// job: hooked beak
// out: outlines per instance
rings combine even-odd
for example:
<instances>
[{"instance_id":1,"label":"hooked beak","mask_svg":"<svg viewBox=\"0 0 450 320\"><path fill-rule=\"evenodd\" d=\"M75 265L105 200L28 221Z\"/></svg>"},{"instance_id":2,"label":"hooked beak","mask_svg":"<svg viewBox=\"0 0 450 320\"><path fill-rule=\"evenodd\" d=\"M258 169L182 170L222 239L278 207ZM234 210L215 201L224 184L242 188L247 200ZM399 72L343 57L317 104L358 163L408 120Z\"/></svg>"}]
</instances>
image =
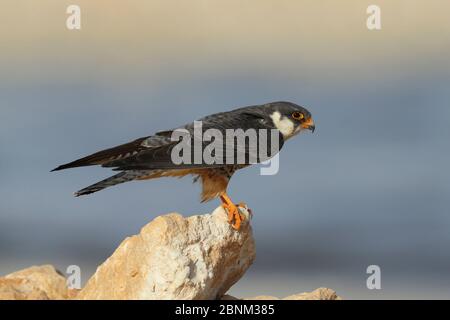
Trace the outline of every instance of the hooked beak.
<instances>
[{"instance_id":1,"label":"hooked beak","mask_svg":"<svg viewBox=\"0 0 450 320\"><path fill-rule=\"evenodd\" d=\"M306 129L311 130L312 134L315 130L315 125L313 120L311 119L313 118L310 118L307 120L301 125L303 129Z\"/></svg>"}]
</instances>

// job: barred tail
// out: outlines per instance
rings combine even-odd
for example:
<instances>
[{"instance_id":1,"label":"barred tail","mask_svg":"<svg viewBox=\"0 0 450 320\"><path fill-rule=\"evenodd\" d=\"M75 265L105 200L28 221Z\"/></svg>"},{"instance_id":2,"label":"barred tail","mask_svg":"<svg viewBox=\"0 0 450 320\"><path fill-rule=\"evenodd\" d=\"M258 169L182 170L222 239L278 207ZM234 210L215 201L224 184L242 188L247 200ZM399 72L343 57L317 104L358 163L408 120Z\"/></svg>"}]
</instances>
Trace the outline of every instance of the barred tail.
<instances>
[{"instance_id":1,"label":"barred tail","mask_svg":"<svg viewBox=\"0 0 450 320\"><path fill-rule=\"evenodd\" d=\"M134 180L140 177L148 175L152 170L127 170L129 171L124 171L96 183L78 191L74 193L76 197L93 193L101 190L111 186Z\"/></svg>"}]
</instances>

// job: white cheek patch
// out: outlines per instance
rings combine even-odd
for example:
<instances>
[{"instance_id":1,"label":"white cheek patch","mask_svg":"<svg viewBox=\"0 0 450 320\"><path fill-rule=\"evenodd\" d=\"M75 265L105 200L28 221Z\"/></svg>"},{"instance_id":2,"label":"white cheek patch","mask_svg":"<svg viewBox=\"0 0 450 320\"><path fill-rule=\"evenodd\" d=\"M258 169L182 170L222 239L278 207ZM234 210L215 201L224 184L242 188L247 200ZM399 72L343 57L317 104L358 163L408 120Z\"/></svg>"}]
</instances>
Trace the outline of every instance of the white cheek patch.
<instances>
[{"instance_id":1,"label":"white cheek patch","mask_svg":"<svg viewBox=\"0 0 450 320\"><path fill-rule=\"evenodd\" d=\"M280 112L276 111L271 116L271 118L275 126L282 134L284 138L288 138L292 136L294 133L294 124L289 118L281 116Z\"/></svg>"}]
</instances>

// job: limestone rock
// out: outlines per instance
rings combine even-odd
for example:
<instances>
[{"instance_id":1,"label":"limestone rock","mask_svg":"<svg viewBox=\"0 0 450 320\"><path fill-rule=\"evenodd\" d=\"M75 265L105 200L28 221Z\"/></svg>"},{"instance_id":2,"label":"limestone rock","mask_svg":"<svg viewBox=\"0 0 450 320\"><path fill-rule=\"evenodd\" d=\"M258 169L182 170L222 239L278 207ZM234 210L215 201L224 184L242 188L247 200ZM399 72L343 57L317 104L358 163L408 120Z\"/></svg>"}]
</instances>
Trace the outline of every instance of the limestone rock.
<instances>
[{"instance_id":1,"label":"limestone rock","mask_svg":"<svg viewBox=\"0 0 450 320\"><path fill-rule=\"evenodd\" d=\"M282 299L285 300L341 300L341 297L337 296L336 292L334 290L327 288L319 288L311 292L301 293L288 296Z\"/></svg>"},{"instance_id":2,"label":"limestone rock","mask_svg":"<svg viewBox=\"0 0 450 320\"><path fill-rule=\"evenodd\" d=\"M68 292L68 299L75 299L78 294L81 290L82 289L73 289L75 288L71 289L69 287Z\"/></svg>"},{"instance_id":3,"label":"limestone rock","mask_svg":"<svg viewBox=\"0 0 450 320\"><path fill-rule=\"evenodd\" d=\"M244 298L244 300L281 300L277 297L268 295L259 295L261 296L257 296L248 298Z\"/></svg>"},{"instance_id":4,"label":"limestone rock","mask_svg":"<svg viewBox=\"0 0 450 320\"><path fill-rule=\"evenodd\" d=\"M285 300L341 300L341 297L337 296L336 292L334 290L326 288L319 288L311 292L300 293L288 296L282 299ZM266 295L254 296L256 297L245 298L242 300L280 300L280 298L274 296ZM227 295L225 295L221 300L238 300L240 299Z\"/></svg>"},{"instance_id":5,"label":"limestone rock","mask_svg":"<svg viewBox=\"0 0 450 320\"><path fill-rule=\"evenodd\" d=\"M255 245L249 223L244 223L239 231L234 230L227 221L227 214L220 206L213 213L185 218L175 213L158 217L142 228L140 233L124 240L111 257L106 260L77 295L75 299L214 299L222 297L231 286L239 280L252 263L255 257Z\"/></svg>"},{"instance_id":6,"label":"limestone rock","mask_svg":"<svg viewBox=\"0 0 450 320\"><path fill-rule=\"evenodd\" d=\"M219 299L222 300L240 300L240 299L230 295L226 294L224 295Z\"/></svg>"},{"instance_id":7,"label":"limestone rock","mask_svg":"<svg viewBox=\"0 0 450 320\"><path fill-rule=\"evenodd\" d=\"M55 300L66 299L68 296L68 290L66 286L66 280L52 265L44 265L42 266L35 266L12 273L4 277L0 278L0 300Z\"/></svg>"},{"instance_id":8,"label":"limestone rock","mask_svg":"<svg viewBox=\"0 0 450 320\"><path fill-rule=\"evenodd\" d=\"M311 292L306 292L294 294L282 299L284 300L342 300L342 298L337 295L335 291L327 288L319 288ZM243 298L242 300L280 300L278 297L265 295L258 296L249 298ZM222 297L221 301L222 300L240 300L242 299L232 296L227 294Z\"/></svg>"}]
</instances>

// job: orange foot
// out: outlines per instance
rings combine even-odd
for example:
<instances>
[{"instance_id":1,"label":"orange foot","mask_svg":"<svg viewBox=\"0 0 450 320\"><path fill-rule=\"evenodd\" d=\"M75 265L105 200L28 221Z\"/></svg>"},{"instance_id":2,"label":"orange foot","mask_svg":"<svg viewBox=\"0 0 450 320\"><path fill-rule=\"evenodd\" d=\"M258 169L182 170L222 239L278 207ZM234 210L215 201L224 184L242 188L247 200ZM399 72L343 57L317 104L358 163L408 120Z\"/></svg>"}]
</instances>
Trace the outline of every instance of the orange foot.
<instances>
[{"instance_id":1,"label":"orange foot","mask_svg":"<svg viewBox=\"0 0 450 320\"><path fill-rule=\"evenodd\" d=\"M241 212L239 208L242 208L247 209L247 207L244 203L240 203L236 206L227 195L228 194L224 193L220 196L220 198L222 202L222 206L228 213L228 221L234 229L239 230L242 222L243 221L245 220L245 217Z\"/></svg>"}]
</instances>

